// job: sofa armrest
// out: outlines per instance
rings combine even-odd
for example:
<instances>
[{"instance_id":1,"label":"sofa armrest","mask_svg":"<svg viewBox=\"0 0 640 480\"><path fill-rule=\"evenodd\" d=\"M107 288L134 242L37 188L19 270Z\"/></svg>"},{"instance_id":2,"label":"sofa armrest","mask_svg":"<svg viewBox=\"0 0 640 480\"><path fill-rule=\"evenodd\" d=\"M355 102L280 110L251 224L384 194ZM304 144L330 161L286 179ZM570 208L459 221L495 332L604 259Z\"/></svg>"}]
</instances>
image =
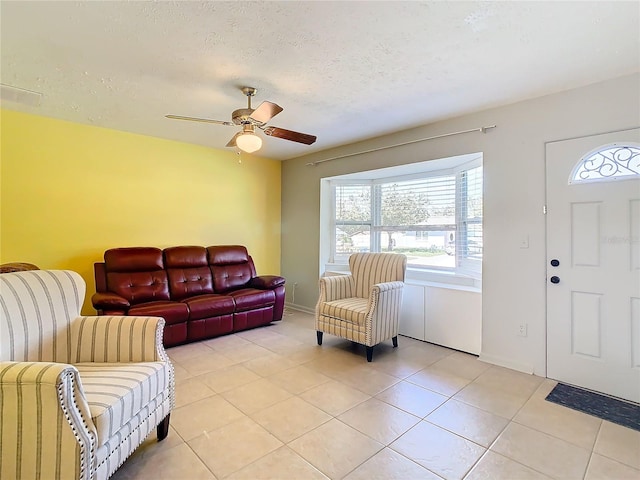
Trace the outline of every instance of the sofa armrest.
<instances>
[{"instance_id":1,"label":"sofa armrest","mask_svg":"<svg viewBox=\"0 0 640 480\"><path fill-rule=\"evenodd\" d=\"M284 277L269 275L265 275L263 276L259 276L252 278L248 285L252 288L266 290L271 290L276 288L285 284L285 279Z\"/></svg>"},{"instance_id":2,"label":"sofa armrest","mask_svg":"<svg viewBox=\"0 0 640 480\"><path fill-rule=\"evenodd\" d=\"M96 310L107 310L117 308L123 309L127 310L130 306L130 302L124 298L114 293L110 292L99 292L92 295L91 300L93 305Z\"/></svg>"},{"instance_id":3,"label":"sofa armrest","mask_svg":"<svg viewBox=\"0 0 640 480\"><path fill-rule=\"evenodd\" d=\"M162 340L165 321L162 317L112 316L83 316L75 319L70 323L71 333L72 354L71 358L74 363L89 362L136 362L159 361L169 362Z\"/></svg>"},{"instance_id":4,"label":"sofa armrest","mask_svg":"<svg viewBox=\"0 0 640 480\"><path fill-rule=\"evenodd\" d=\"M0 390L2 394L0 405L0 419L2 417L0 478L37 478L40 472L45 476L57 472L57 478L70 478L86 480L94 477L92 457L95 453L97 433L85 398L76 368L68 364L41 362L0 362Z\"/></svg>"},{"instance_id":5,"label":"sofa armrest","mask_svg":"<svg viewBox=\"0 0 640 480\"><path fill-rule=\"evenodd\" d=\"M353 297L355 290L355 285L353 276L350 274L345 275L338 275L321 277L319 280L320 292L318 304L339 299Z\"/></svg>"}]
</instances>

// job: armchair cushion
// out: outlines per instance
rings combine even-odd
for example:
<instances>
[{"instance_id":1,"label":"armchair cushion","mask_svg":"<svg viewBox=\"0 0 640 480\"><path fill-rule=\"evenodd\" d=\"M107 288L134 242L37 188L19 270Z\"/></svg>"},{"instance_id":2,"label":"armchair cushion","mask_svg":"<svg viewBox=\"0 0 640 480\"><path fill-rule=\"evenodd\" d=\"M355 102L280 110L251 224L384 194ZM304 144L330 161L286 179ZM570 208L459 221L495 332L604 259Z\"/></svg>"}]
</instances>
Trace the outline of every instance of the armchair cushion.
<instances>
[{"instance_id":1,"label":"armchair cushion","mask_svg":"<svg viewBox=\"0 0 640 480\"><path fill-rule=\"evenodd\" d=\"M404 282L406 267L406 256L398 254L388 253L364 253L351 255L349 262L350 269L354 278L355 291L354 296L365 298L369 296L372 288L375 284L394 281Z\"/></svg>"},{"instance_id":2,"label":"armchair cushion","mask_svg":"<svg viewBox=\"0 0 640 480\"><path fill-rule=\"evenodd\" d=\"M144 363L111 364L105 363L84 363L74 364L80 376L92 419L97 431L97 445L103 445L147 405L155 399L168 399L170 382L169 373L165 366L164 362L146 362Z\"/></svg>"},{"instance_id":3,"label":"armchair cushion","mask_svg":"<svg viewBox=\"0 0 640 480\"><path fill-rule=\"evenodd\" d=\"M355 297L350 297L323 303L320 307L320 313L327 316L341 319L341 320L355 324L364 324L365 322L366 315L369 309L368 303L368 299L366 299Z\"/></svg>"}]
</instances>

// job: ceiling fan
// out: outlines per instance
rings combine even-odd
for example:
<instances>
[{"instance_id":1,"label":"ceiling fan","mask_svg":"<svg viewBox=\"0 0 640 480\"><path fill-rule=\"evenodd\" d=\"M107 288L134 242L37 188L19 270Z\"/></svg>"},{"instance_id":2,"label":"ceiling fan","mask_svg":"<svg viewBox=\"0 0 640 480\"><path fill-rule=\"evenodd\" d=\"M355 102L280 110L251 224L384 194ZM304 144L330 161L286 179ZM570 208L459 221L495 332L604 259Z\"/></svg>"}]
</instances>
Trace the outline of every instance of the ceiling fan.
<instances>
[{"instance_id":1,"label":"ceiling fan","mask_svg":"<svg viewBox=\"0 0 640 480\"><path fill-rule=\"evenodd\" d=\"M260 149L262 145L262 139L254 133L256 127L261 130L267 135L308 145L313 144L316 140L316 136L311 135L266 125L268 121L284 109L273 102L264 101L254 110L251 106L251 99L258 91L252 87L242 87L241 90L248 100L247 108L238 109L232 112L232 121L224 121L175 115L168 114L166 118L224 125L229 126L242 126L242 130L235 134L225 147L236 147L248 153L254 152Z\"/></svg>"}]
</instances>

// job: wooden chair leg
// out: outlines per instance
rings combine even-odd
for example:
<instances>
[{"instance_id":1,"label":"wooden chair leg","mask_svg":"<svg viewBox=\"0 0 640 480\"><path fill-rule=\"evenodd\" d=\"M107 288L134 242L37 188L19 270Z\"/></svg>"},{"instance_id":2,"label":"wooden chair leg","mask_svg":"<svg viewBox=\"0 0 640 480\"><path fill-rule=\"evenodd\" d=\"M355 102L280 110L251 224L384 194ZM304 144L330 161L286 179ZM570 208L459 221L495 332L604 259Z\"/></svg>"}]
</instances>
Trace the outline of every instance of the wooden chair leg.
<instances>
[{"instance_id":1,"label":"wooden chair leg","mask_svg":"<svg viewBox=\"0 0 640 480\"><path fill-rule=\"evenodd\" d=\"M398 338L399 337L395 336L392 338L393 346L394 348L398 347Z\"/></svg>"},{"instance_id":2,"label":"wooden chair leg","mask_svg":"<svg viewBox=\"0 0 640 480\"><path fill-rule=\"evenodd\" d=\"M323 332L319 331L317 331L317 341L318 345L322 345L323 336Z\"/></svg>"},{"instance_id":3,"label":"wooden chair leg","mask_svg":"<svg viewBox=\"0 0 640 480\"><path fill-rule=\"evenodd\" d=\"M366 346L366 350L367 360L368 362L372 362L373 350L374 347L372 346Z\"/></svg>"},{"instance_id":4,"label":"wooden chair leg","mask_svg":"<svg viewBox=\"0 0 640 480\"><path fill-rule=\"evenodd\" d=\"M169 426L170 414L169 414L158 424L157 429L157 435L158 441L162 441L163 440L167 437L169 430Z\"/></svg>"}]
</instances>

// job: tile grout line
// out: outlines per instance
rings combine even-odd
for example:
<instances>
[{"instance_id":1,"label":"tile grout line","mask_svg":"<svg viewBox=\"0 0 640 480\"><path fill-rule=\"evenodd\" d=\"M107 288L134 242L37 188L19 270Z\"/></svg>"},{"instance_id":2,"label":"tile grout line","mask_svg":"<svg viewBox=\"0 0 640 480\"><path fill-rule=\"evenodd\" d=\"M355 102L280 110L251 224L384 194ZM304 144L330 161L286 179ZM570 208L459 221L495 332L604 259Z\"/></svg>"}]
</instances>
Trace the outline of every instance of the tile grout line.
<instances>
[{"instance_id":1,"label":"tile grout line","mask_svg":"<svg viewBox=\"0 0 640 480\"><path fill-rule=\"evenodd\" d=\"M234 362L231 366L238 366L246 369L258 377L258 378L228 389L223 392L219 392L210 387L203 381L203 377L209 374L222 369L217 369L212 371L200 373L192 376L190 371L181 365L181 362L175 361L172 357L172 361L188 374L189 376L183 379L182 382L188 381L199 382L213 392L213 394L194 400L177 408L182 408L187 407L198 401L218 396L232 406L240 411L242 417L208 431L203 431L203 435L247 419L255 424L262 430L279 442L280 446L232 472L224 475L224 477L218 477L200 455L197 454L190 444L196 437L188 442L172 427L173 432L183 442L169 448L172 449L184 443L202 464L203 463L207 471L215 478L219 480L234 474L258 462L283 447L287 448L308 465L325 476L328 476L321 470L299 454L289 446L293 442L306 435L320 428L332 420L336 420L345 426L355 431L369 439L378 443L382 447L339 478L344 478L360 468L366 463L386 449L390 450L401 456L412 463L436 475L434 472L410 458L392 448L391 445L418 425L423 422L433 426L482 448L485 451L473 462L462 476L463 479L469 476L469 475L487 455L490 450L492 453L540 474L547 476L547 474L541 472L537 469L496 451L492 449L496 444L507 428L515 424L550 437L567 443L572 446L589 452L589 456L583 471L582 479L586 478L587 473L593 461L597 443L603 428L604 422L600 421L590 449L585 448L546 432L519 422L515 419L535 397L544 385L544 378L540 377L542 381L526 398L522 404L518 406L513 415L509 418L504 417L486 409L469 403L462 399L454 397L470 385L474 384L483 375L493 370L498 371L494 365L490 365L482 372L471 379L464 377L469 382L454 392L450 395L446 395L408 380L411 376L415 375L434 366L439 362L451 357L456 352L452 352L421 367L419 370L408 375L399 376L398 374L391 373L383 367L369 366L369 371L379 374L383 374L398 380L393 383L384 387L383 389L372 394L356 386L347 378L339 374L335 376L325 375L330 380L311 386L307 387L300 391L297 391L297 387L290 387L296 389L295 393L284 387L279 383L273 381L273 377L288 371L303 367L307 368L315 373L324 374L321 369L315 367L319 365L310 366L311 363L319 361L323 358L329 360L333 358L337 358L339 363L340 357L335 357L333 353L343 354L346 350L341 349L337 349L333 352L329 352L315 356L311 355L307 357L301 355L294 365L279 371L263 373L255 371L244 365L253 360L253 358L237 361L225 355L224 350L217 350L208 344L203 345L216 355L220 355ZM226 399L222 394L261 380L265 380L292 395L286 399L295 398L306 403L328 415L328 418L324 419L318 424L311 429L298 434L293 438L287 441L282 440L260 423L254 419L255 415L284 401L282 400L261 408L257 411L250 414L236 406L234 402ZM372 399L374 399L415 418L418 419L418 422L390 441L380 442L366 433L338 418L348 412L357 408L364 403ZM451 399L482 412L498 417L507 421L487 447L463 435L435 423L427 418L439 409L450 403ZM345 410L335 414L327 411L320 407L302 398L302 394L331 381L335 382L341 385L355 390L361 393L367 397L366 399L359 401ZM444 401L421 417L403 408L393 404L390 400L386 400L377 397L384 392L400 384L405 383L424 390L427 392L446 397ZM285 357L289 354L286 347L287 343L286 339L293 340L300 343L301 347L309 347L309 343L304 343L301 338L297 323L292 323L295 327L295 335L289 335L279 332L268 332L265 330L262 332L270 334L260 337L258 329L250 331L248 334L241 331L251 338L247 338L243 335L237 335L247 342L247 346L258 347L267 351L270 353L264 355L279 355ZM282 348L278 347L279 353L264 345L269 343L270 338L275 339L284 346ZM187 359L197 357L197 353L189 356L187 348L184 353L181 352L178 356L182 362L187 362ZM606 458L636 470L636 468L606 455L602 456ZM447 375L457 375L446 371L442 372ZM356 372L360 365L354 364L354 368ZM282 325L284 329L284 323L278 323ZM206 355L210 352L207 352L201 355ZM291 383L296 384L295 379ZM326 348L323 350L330 350Z\"/></svg>"}]
</instances>

